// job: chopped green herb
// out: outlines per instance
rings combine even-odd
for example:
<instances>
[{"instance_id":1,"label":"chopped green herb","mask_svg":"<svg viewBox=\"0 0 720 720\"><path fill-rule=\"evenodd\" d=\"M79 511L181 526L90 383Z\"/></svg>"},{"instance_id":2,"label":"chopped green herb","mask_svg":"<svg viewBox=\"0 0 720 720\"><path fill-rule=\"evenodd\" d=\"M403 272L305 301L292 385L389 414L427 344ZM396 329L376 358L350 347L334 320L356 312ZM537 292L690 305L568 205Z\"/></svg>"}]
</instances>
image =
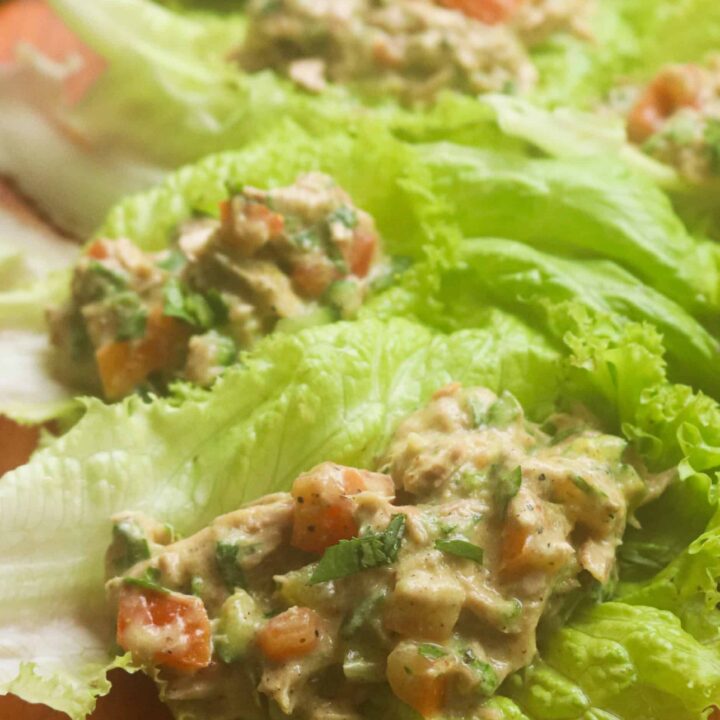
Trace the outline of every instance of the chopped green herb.
<instances>
[{"instance_id":1,"label":"chopped green herb","mask_svg":"<svg viewBox=\"0 0 720 720\"><path fill-rule=\"evenodd\" d=\"M113 270L96 260L90 259L85 272L75 277L73 287L74 293L79 301L83 304L100 301L127 289L128 285L127 279L121 274Z\"/></svg>"},{"instance_id":2,"label":"chopped green herb","mask_svg":"<svg viewBox=\"0 0 720 720\"><path fill-rule=\"evenodd\" d=\"M291 237L291 241L299 248L303 250L309 251L318 249L322 247L322 240L316 228L306 228L295 233Z\"/></svg>"},{"instance_id":3,"label":"chopped green herb","mask_svg":"<svg viewBox=\"0 0 720 720\"><path fill-rule=\"evenodd\" d=\"M362 570L388 565L395 561L404 535L406 516L402 513L393 517L386 530L381 533L369 533L361 537L341 541L337 544L328 548L315 569L310 579L310 585L346 577Z\"/></svg>"},{"instance_id":4,"label":"chopped green herb","mask_svg":"<svg viewBox=\"0 0 720 720\"><path fill-rule=\"evenodd\" d=\"M156 263L157 267L171 272L175 272L183 268L187 263L187 258L178 248L171 248L163 258Z\"/></svg>"},{"instance_id":5,"label":"chopped green herb","mask_svg":"<svg viewBox=\"0 0 720 720\"><path fill-rule=\"evenodd\" d=\"M138 294L130 291L125 291L110 296L105 304L113 315L116 321L116 339L122 341L136 339L144 336L146 329L148 313Z\"/></svg>"},{"instance_id":6,"label":"chopped green herb","mask_svg":"<svg viewBox=\"0 0 720 720\"><path fill-rule=\"evenodd\" d=\"M388 592L385 588L381 588L372 593L362 600L353 611L344 623L341 629L341 636L346 639L350 638L366 625L377 612L384 602Z\"/></svg>"},{"instance_id":7,"label":"chopped green herb","mask_svg":"<svg viewBox=\"0 0 720 720\"><path fill-rule=\"evenodd\" d=\"M509 472L500 473L497 477L497 482L495 490L495 497L496 501L504 513L510 500L517 495L522 483L522 468L519 466Z\"/></svg>"},{"instance_id":8,"label":"chopped green herb","mask_svg":"<svg viewBox=\"0 0 720 720\"><path fill-rule=\"evenodd\" d=\"M121 274L98 261L93 259L88 262L88 271L103 279L107 286L109 286L117 290L121 290L127 288L127 279Z\"/></svg>"},{"instance_id":9,"label":"chopped green herb","mask_svg":"<svg viewBox=\"0 0 720 720\"><path fill-rule=\"evenodd\" d=\"M356 227L358 223L357 214L353 209L347 206L341 206L335 210L327 217L327 221L330 223L338 222L347 228L351 229Z\"/></svg>"},{"instance_id":10,"label":"chopped green herb","mask_svg":"<svg viewBox=\"0 0 720 720\"><path fill-rule=\"evenodd\" d=\"M244 574L238 563L239 546L235 543L219 541L216 546L215 554L220 574L228 590L233 591L238 587L243 588L246 586Z\"/></svg>"},{"instance_id":11,"label":"chopped green herb","mask_svg":"<svg viewBox=\"0 0 720 720\"><path fill-rule=\"evenodd\" d=\"M450 653L441 646L431 643L424 643L418 646L418 650L419 654L428 659L435 660L446 656Z\"/></svg>"},{"instance_id":12,"label":"chopped green herb","mask_svg":"<svg viewBox=\"0 0 720 720\"><path fill-rule=\"evenodd\" d=\"M114 547L120 550L116 562L116 567L121 570L129 568L139 562L150 558L150 551L148 542L141 528L134 522L130 520L123 520L113 526L113 543Z\"/></svg>"},{"instance_id":13,"label":"chopped green herb","mask_svg":"<svg viewBox=\"0 0 720 720\"><path fill-rule=\"evenodd\" d=\"M439 539L434 543L437 549L449 554L462 558L471 560L482 565L484 553L483 549L473 543L463 539Z\"/></svg>"},{"instance_id":14,"label":"chopped green herb","mask_svg":"<svg viewBox=\"0 0 720 720\"><path fill-rule=\"evenodd\" d=\"M581 476L575 475L571 477L571 479L574 485L582 492L588 495L604 498L607 498L606 493L600 489L594 486Z\"/></svg>"},{"instance_id":15,"label":"chopped green herb","mask_svg":"<svg viewBox=\"0 0 720 720\"><path fill-rule=\"evenodd\" d=\"M202 594L204 588L205 582L202 577L198 576L193 576L190 583L191 594L195 596L200 597Z\"/></svg>"},{"instance_id":16,"label":"chopped green herb","mask_svg":"<svg viewBox=\"0 0 720 720\"><path fill-rule=\"evenodd\" d=\"M473 671L476 679L476 688L478 692L484 696L492 695L498 687L498 680L497 675L491 665L477 658L471 648L468 648L462 652L462 662Z\"/></svg>"},{"instance_id":17,"label":"chopped green herb","mask_svg":"<svg viewBox=\"0 0 720 720\"><path fill-rule=\"evenodd\" d=\"M202 329L207 330L215 326L220 325L227 321L228 309L219 293L213 289L204 295L192 291L176 278L171 278L163 289L164 309L164 315L183 320L193 326Z\"/></svg>"},{"instance_id":18,"label":"chopped green herb","mask_svg":"<svg viewBox=\"0 0 720 720\"><path fill-rule=\"evenodd\" d=\"M141 577L123 577L124 584L135 586L144 589L167 594L169 590L160 584L161 571L158 568L148 567Z\"/></svg>"}]
</instances>

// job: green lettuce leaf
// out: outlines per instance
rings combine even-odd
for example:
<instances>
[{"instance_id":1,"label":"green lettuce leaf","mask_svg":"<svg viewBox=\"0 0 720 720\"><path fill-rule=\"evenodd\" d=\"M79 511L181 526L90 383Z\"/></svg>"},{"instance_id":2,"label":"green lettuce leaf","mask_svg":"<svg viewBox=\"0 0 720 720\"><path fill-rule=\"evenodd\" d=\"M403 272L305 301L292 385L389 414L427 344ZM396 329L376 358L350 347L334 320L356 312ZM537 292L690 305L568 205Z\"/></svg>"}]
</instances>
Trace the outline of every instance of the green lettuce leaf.
<instances>
[{"instance_id":1,"label":"green lettuce leaf","mask_svg":"<svg viewBox=\"0 0 720 720\"><path fill-rule=\"evenodd\" d=\"M555 159L512 157L439 142L419 149L434 177L434 189L453 204L462 232L467 237L495 236L519 240L539 248L577 257L598 257L611 259L687 309L703 314L718 306L718 270L714 246L694 240L674 213L668 199L649 181L601 158Z\"/></svg>"},{"instance_id":2,"label":"green lettuce leaf","mask_svg":"<svg viewBox=\"0 0 720 720\"><path fill-rule=\"evenodd\" d=\"M510 678L503 688L532 720L595 720L615 718L638 720L699 720L708 706L717 699L720 692L720 652L702 644L682 628L679 619L671 613L646 606L609 602L581 612L569 625L554 633L541 650L541 659Z\"/></svg>"},{"instance_id":3,"label":"green lettuce leaf","mask_svg":"<svg viewBox=\"0 0 720 720\"><path fill-rule=\"evenodd\" d=\"M45 307L63 297L67 291L67 275L63 268L71 263L78 251L77 246L52 234L38 225L4 212L0 216L0 415L6 415L23 422L41 422L58 416L72 408L72 390L54 377L51 365L51 352L44 322Z\"/></svg>"},{"instance_id":4,"label":"green lettuce leaf","mask_svg":"<svg viewBox=\"0 0 720 720\"><path fill-rule=\"evenodd\" d=\"M552 405L557 385L557 355L534 331L479 330L434 336L428 329L400 320L388 323L370 321L322 326L291 336L278 334L265 340L238 368L228 373L213 390L144 404L136 397L112 407L88 400L86 414L71 431L35 456L31 463L5 476L0 484L0 509L2 516L0 587L1 688L67 712L74 718L83 717L96 695L107 690L99 670L112 661L103 591L103 551L110 537L110 515L131 508L161 517L184 534L193 532L215 517L261 494L287 488L296 475L323 460L368 466L383 448L398 422L439 387L452 380L511 389L531 410Z\"/></svg>"}]
</instances>

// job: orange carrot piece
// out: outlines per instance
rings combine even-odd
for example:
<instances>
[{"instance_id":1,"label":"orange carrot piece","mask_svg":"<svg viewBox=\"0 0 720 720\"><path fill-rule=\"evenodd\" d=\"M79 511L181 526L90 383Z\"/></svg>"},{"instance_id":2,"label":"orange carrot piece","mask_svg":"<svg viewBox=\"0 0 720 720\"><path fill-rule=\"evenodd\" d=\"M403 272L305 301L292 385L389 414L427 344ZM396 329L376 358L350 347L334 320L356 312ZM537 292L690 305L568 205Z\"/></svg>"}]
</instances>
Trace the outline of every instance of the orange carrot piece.
<instances>
[{"instance_id":1,"label":"orange carrot piece","mask_svg":"<svg viewBox=\"0 0 720 720\"><path fill-rule=\"evenodd\" d=\"M306 655L312 651L318 644L321 632L321 620L318 614L311 609L295 606L273 618L257 632L256 637L257 644L265 656L273 662L282 662Z\"/></svg>"},{"instance_id":2,"label":"orange carrot piece","mask_svg":"<svg viewBox=\"0 0 720 720\"><path fill-rule=\"evenodd\" d=\"M208 666L211 661L211 629L207 612L201 600L197 597L170 592L166 593L125 585L120 592L117 622L117 641L120 646L143 661L151 661L156 665L162 665L187 674ZM148 646L152 649L148 656Z\"/></svg>"}]
</instances>

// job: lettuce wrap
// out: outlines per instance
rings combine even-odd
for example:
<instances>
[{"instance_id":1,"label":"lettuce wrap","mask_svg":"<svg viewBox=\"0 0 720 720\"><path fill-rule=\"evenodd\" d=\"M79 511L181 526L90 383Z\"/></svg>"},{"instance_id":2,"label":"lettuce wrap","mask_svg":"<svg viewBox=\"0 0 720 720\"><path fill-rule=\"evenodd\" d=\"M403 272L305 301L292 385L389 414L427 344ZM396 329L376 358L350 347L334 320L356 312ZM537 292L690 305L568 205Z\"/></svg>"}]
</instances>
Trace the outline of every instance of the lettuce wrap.
<instances>
[{"instance_id":1,"label":"lettuce wrap","mask_svg":"<svg viewBox=\"0 0 720 720\"><path fill-rule=\"evenodd\" d=\"M666 197L648 181L630 171L601 160L526 158L522 156L476 150L450 143L410 144L396 139L374 121L364 121L352 136L332 133L320 141L290 122L267 139L236 153L219 154L178 172L154 189L121 202L110 213L95 237L129 239L143 250L154 251L169 247L182 223L194 217L216 217L230 186L282 186L308 170L320 170L335 178L359 206L374 216L387 254L412 266L401 276L387 276L361 310L363 317L406 315L447 332L475 325L498 309L536 327L556 347L563 342L564 327L557 320L567 302L579 303L591 311L614 312L628 319L653 324L664 336L670 378L717 396L717 330L718 284L717 249L712 243L695 240L676 217ZM67 274L52 282L25 283L23 290L0 294L0 301L13 310L0 319L1 327L23 327L41 341L44 305L60 303L67 294ZM48 378L48 370L36 361L24 365L36 377L23 384L24 403L1 405L2 411L21 420L42 417L42 403L48 400L39 378ZM77 393L72 387L65 387L65 399Z\"/></svg>"},{"instance_id":2,"label":"lettuce wrap","mask_svg":"<svg viewBox=\"0 0 720 720\"><path fill-rule=\"evenodd\" d=\"M297 473L323 460L370 467L401 419L424 402L437 387L451 380L514 391L531 416L540 419L554 408L583 403L597 411L609 431L623 432L650 467L660 470L679 465L679 476L666 495L640 513L641 525L648 516L648 529L634 530L621 566L620 584L595 597L585 596L571 617L547 628L535 663L509 679L489 705L508 718L699 718L720 694L717 593L715 467L720 408L713 400L667 381L660 337L650 326L615 319L571 303L564 308L565 342L555 347L515 317L497 309L483 326L442 334L407 320L343 322L267 338L210 391L177 390L173 397L148 403L134 397L112 407L87 400L85 416L71 431L2 480L0 498L5 523L0 631L4 648L0 674L3 689L83 718L107 687L105 671L112 666L133 667L129 657L113 657L111 627L102 592L102 553L111 531L110 515L121 510L141 510L162 519L183 534L194 532L211 518L263 493L286 488ZM389 700L378 697L378 714L396 716ZM688 524L670 520L687 511L693 516ZM655 575L659 552L670 562Z\"/></svg>"}]
</instances>

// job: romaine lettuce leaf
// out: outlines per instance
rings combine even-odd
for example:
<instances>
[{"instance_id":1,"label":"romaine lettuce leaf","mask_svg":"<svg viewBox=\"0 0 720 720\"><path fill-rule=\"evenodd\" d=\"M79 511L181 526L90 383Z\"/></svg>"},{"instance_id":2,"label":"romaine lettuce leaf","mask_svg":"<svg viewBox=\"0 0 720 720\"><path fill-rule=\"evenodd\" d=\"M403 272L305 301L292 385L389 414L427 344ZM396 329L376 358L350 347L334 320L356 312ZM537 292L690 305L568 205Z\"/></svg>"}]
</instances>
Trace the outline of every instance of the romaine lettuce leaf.
<instances>
[{"instance_id":1,"label":"romaine lettuce leaf","mask_svg":"<svg viewBox=\"0 0 720 720\"><path fill-rule=\"evenodd\" d=\"M2 517L0 585L0 688L81 717L92 705L92 697L106 690L101 669L111 661L109 632L103 598L103 552L109 538L111 513L133 508L161 517L183 533L193 532L219 514L261 494L288 487L298 473L325 459L364 466L371 464L402 417L422 404L435 389L451 380L511 389L531 410L552 405L557 385L557 355L534 330L504 327L434 336L427 328L399 320L388 323L370 321L322 326L292 336L279 334L268 338L210 392L197 391L178 400L172 398L145 404L135 397L113 407L89 400L85 416L69 433L35 456L31 463L5 476L0 484L0 510ZM25 661L20 680L14 679Z\"/></svg>"},{"instance_id":2,"label":"romaine lettuce leaf","mask_svg":"<svg viewBox=\"0 0 720 720\"><path fill-rule=\"evenodd\" d=\"M67 291L67 273L62 269L72 262L78 251L77 245L56 236L38 224L16 217L8 212L0 212L0 415L7 415L24 422L41 422L56 417L72 407L72 390L55 378L51 369L49 341L45 327L44 316L46 306L63 298Z\"/></svg>"},{"instance_id":3,"label":"romaine lettuce leaf","mask_svg":"<svg viewBox=\"0 0 720 720\"><path fill-rule=\"evenodd\" d=\"M568 361L514 317L495 310L485 327L438 335L424 327L402 320L341 323L267 338L211 391L196 391L146 404L135 397L113 407L89 400L86 415L73 430L0 483L0 500L6 531L0 539L0 638L5 649L0 668L4 688L82 716L103 687L101 668L110 661L102 595L102 550L109 536L109 515L122 509L144 510L173 524L186 534L254 496L286 487L297 473L323 459L367 465L378 455L398 421L449 379L513 390L534 416L547 412L557 398L562 406L581 401L598 410L611 430L624 427L650 465L662 469L680 461L686 466L677 485L677 502L693 494L697 513L707 522L714 510L710 478L702 472L719 465L692 432L720 433L720 409L715 402L666 382L660 337L650 326L624 322L570 303L563 308ZM616 718L637 720L638 698L644 698L650 713L674 709L676 720L696 718L695 710L718 690L720 660L715 651L693 637L695 627L715 627L717 609L695 603L695 620L665 591L649 592L632 600L638 607L618 603L593 609L551 639L541 663L515 680L509 691L529 718L599 718L611 711ZM686 575L691 579L716 565L709 545L707 558L691 548L697 567ZM609 661L594 674L574 675L581 649L591 669L601 657ZM653 672L667 673L672 666L683 667L682 678L660 685ZM550 714L537 714L538 703L552 691L558 702ZM500 699L495 703L508 718L523 717L513 704ZM606 685L601 670L611 679L620 671L622 683ZM20 682L12 680L22 661L26 661ZM664 533L684 535L685 529L671 526ZM678 616L647 606L664 604ZM48 621L38 627L39 613ZM689 583L682 592L692 595Z\"/></svg>"},{"instance_id":4,"label":"romaine lettuce leaf","mask_svg":"<svg viewBox=\"0 0 720 720\"><path fill-rule=\"evenodd\" d=\"M434 189L452 203L463 234L467 237L505 237L573 257L598 257L611 259L690 311L707 313L720 302L716 249L709 243L700 243L692 238L673 211L669 201L651 182L603 158L557 159L514 157L446 143L435 143L418 149L434 176Z\"/></svg>"},{"instance_id":5,"label":"romaine lettuce leaf","mask_svg":"<svg viewBox=\"0 0 720 720\"><path fill-rule=\"evenodd\" d=\"M615 718L638 720L700 720L705 709L720 695L720 654L716 648L704 645L682 629L679 619L671 613L647 606L608 602L579 613L569 625L555 632L541 649L541 659L509 679L503 688L532 720L595 720Z\"/></svg>"}]
</instances>

